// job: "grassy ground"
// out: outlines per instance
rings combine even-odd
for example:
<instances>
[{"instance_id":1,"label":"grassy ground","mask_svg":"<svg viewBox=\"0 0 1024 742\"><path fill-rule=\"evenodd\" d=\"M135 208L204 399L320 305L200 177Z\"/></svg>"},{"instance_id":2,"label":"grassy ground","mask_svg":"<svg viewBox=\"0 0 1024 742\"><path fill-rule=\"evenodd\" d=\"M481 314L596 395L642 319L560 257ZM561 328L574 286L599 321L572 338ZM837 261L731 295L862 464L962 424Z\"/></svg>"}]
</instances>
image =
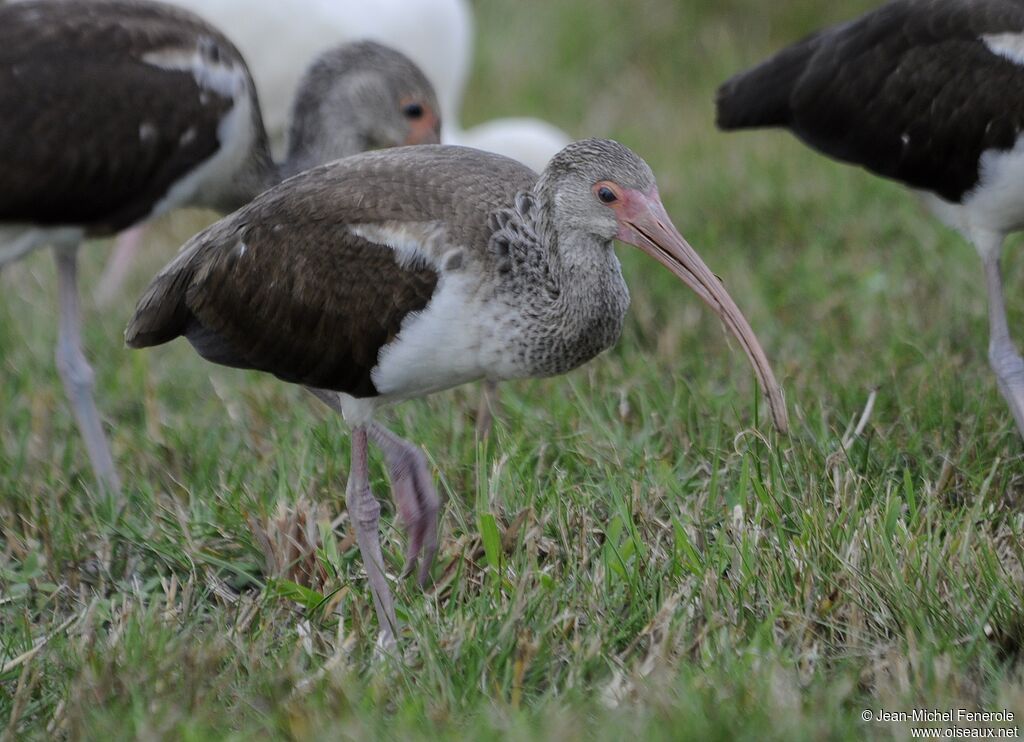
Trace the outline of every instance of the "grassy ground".
<instances>
[{"instance_id":1,"label":"grassy ground","mask_svg":"<svg viewBox=\"0 0 1024 742\"><path fill-rule=\"evenodd\" d=\"M478 3L478 56L465 119L532 112L581 135L614 135L650 160L677 225L725 281L763 341L788 392L794 431L783 439L755 420L753 387L746 361L696 299L644 257L621 250L634 304L619 347L567 378L505 385L503 411L489 443L473 440L474 386L397 407L389 422L428 451L446 502L435 586L423 595L410 584L395 584L406 627L398 658L374 655L375 618L343 507L348 443L343 426L295 389L266 377L211 367L181 343L138 354L121 349L120 335L136 295L198 220L184 215L164 224L128 291L111 311L89 311L87 337L118 462L129 485L129 508L118 518L97 495L52 363L55 292L50 256L39 254L0 275L0 736L122 738L475 738L496 733L519 739L905 738L908 724L861 721L863 709L960 708L1024 712L1021 648L1024 637L1024 462L1018 437L987 369L985 307L980 267L969 246L931 221L901 189L817 157L781 133L722 135L713 130L712 90L723 78L800 34L866 8L868 3L637 0ZM270 567L260 533L277 542L301 531L320 544L319 556L287 572ZM1021 326L1021 263L1010 249L1007 270L1012 325ZM392 568L399 569L403 540L387 511L384 536ZM87 256L86 279L95 279L107 251L98 244ZM385 498L386 473L375 459L374 487Z\"/></svg>"}]
</instances>

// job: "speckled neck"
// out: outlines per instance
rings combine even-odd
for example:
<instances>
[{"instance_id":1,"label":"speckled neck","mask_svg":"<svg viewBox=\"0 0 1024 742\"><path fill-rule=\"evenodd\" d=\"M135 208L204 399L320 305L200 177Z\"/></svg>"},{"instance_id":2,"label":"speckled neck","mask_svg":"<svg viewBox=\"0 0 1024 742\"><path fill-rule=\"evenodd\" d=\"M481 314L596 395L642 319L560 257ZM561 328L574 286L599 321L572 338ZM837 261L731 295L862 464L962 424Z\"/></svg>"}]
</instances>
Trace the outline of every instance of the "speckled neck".
<instances>
[{"instance_id":1,"label":"speckled neck","mask_svg":"<svg viewBox=\"0 0 1024 742\"><path fill-rule=\"evenodd\" d=\"M508 241L507 259L497 300L508 306L507 336L523 375L530 376L556 375L573 369L614 345L620 335L630 298L612 243L578 231L559 232L548 212L535 195L520 199L502 230L506 235L512 230L518 238ZM505 246L497 233L500 252Z\"/></svg>"}]
</instances>

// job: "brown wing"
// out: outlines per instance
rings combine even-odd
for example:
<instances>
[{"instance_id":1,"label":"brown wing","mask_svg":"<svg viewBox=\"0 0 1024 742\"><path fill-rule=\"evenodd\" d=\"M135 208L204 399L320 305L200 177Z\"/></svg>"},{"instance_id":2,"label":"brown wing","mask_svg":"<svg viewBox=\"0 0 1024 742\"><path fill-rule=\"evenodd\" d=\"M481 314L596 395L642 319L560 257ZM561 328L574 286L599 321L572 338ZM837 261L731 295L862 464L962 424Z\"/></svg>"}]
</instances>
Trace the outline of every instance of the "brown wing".
<instances>
[{"instance_id":1,"label":"brown wing","mask_svg":"<svg viewBox=\"0 0 1024 742\"><path fill-rule=\"evenodd\" d=\"M233 96L200 85L190 70L167 69L146 61L147 54L197 54L205 62L216 64L228 59L241 66L241 56L228 40L195 16L153 3L41 0L0 5L0 175L0 220L46 224L84 224L94 232L116 231L141 219L164 196L170 185L218 150L218 123L234 103Z\"/></svg>"},{"instance_id":2,"label":"brown wing","mask_svg":"<svg viewBox=\"0 0 1024 742\"><path fill-rule=\"evenodd\" d=\"M125 336L130 347L155 345L186 335L201 354L212 362L267 371L289 381L366 397L377 394L370 377L381 348L399 332L404 317L427 306L440 278L435 258L447 248L462 248L485 275L488 261L489 213L512 202L517 192L531 188L537 175L507 158L464 148L425 145L357 155L293 177L194 238L177 258L158 275L140 301ZM407 235L430 234L433 242L422 246L423 261L409 261L391 248L354 235L351 226L399 224Z\"/></svg>"}]
</instances>

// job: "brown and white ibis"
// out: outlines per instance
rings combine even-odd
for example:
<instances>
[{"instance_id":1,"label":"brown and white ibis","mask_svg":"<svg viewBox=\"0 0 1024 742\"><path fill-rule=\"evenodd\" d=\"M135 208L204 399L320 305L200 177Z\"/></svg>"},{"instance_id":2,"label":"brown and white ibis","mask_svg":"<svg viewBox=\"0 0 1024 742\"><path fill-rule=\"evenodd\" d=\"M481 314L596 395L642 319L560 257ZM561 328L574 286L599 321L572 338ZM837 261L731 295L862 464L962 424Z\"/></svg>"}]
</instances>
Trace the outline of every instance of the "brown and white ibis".
<instances>
[{"instance_id":1,"label":"brown and white ibis","mask_svg":"<svg viewBox=\"0 0 1024 742\"><path fill-rule=\"evenodd\" d=\"M288 159L280 166L272 161L251 77L239 52L219 31L192 14L154 2L37 0L0 5L0 226L7 245L0 245L0 265L47 244L55 247L60 303L60 319L57 365L98 480L107 490L118 492L119 480L93 398L93 373L83 353L76 270L78 246L84 238L111 234L180 206L193 205L229 212L298 169L371 147L438 141L439 125L433 91L419 70L404 57L376 44L365 43L326 52L312 66L297 97Z\"/></svg>"},{"instance_id":2,"label":"brown and white ibis","mask_svg":"<svg viewBox=\"0 0 1024 742\"><path fill-rule=\"evenodd\" d=\"M766 127L785 128L821 153L902 183L919 192L935 214L973 244L984 263L989 305L989 360L1020 431L1024 436L1024 365L1008 330L1000 268L1001 247L1007 234L1024 228L1024 19L1024 3L1013 0L895 0L855 20L820 31L783 50L761 64L728 80L717 92L717 123L724 130Z\"/></svg>"},{"instance_id":3,"label":"brown and white ibis","mask_svg":"<svg viewBox=\"0 0 1024 742\"><path fill-rule=\"evenodd\" d=\"M652 171L639 156L615 141L590 139L571 144L556 155L540 176L514 160L472 149L446 145L401 148L357 155L304 173L277 186L192 239L147 288L125 333L128 346L142 348L185 337L202 357L218 364L264 371L305 387L345 418L352 428L352 462L347 491L348 508L361 550L382 631L391 636L397 624L378 542L379 505L370 492L367 470L367 439L380 446L388 463L394 499L408 535L406 573L419 566L419 582L425 583L437 545L438 498L422 451L374 421L379 407L483 378L494 380L557 375L572 370L616 343L630 299L612 243L615 238L638 247L666 267L711 306L742 344L766 393L776 427L788 427L784 398L753 331L720 282L674 227L661 202Z\"/></svg>"}]
</instances>

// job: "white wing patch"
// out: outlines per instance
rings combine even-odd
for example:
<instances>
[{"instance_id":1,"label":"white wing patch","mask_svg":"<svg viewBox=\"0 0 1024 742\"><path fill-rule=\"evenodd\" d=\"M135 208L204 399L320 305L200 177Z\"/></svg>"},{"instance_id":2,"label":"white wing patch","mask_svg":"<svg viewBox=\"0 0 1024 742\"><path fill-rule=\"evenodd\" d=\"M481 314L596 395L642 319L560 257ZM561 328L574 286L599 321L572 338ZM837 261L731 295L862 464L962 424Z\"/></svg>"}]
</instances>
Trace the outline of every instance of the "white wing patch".
<instances>
[{"instance_id":1,"label":"white wing patch","mask_svg":"<svg viewBox=\"0 0 1024 742\"><path fill-rule=\"evenodd\" d=\"M981 41L988 47L991 52L1008 60L1015 64L1024 66L1024 34L1018 33L985 34L980 37Z\"/></svg>"},{"instance_id":2,"label":"white wing patch","mask_svg":"<svg viewBox=\"0 0 1024 742\"><path fill-rule=\"evenodd\" d=\"M233 59L225 58L217 46L216 41L208 37L202 37L196 47L162 49L146 53L142 57L143 62L152 66L167 70L190 71L200 87L215 92L224 97L233 98L245 93L247 85L245 67Z\"/></svg>"},{"instance_id":3,"label":"white wing patch","mask_svg":"<svg viewBox=\"0 0 1024 742\"><path fill-rule=\"evenodd\" d=\"M444 226L439 222L384 222L382 223L349 225L348 229L350 233L364 240L392 248L395 253L395 259L400 267L411 269L427 266L439 271L443 264L443 254L452 247L446 243Z\"/></svg>"},{"instance_id":4,"label":"white wing patch","mask_svg":"<svg viewBox=\"0 0 1024 742\"><path fill-rule=\"evenodd\" d=\"M143 62L162 69L191 72L200 90L199 99L205 106L211 99L211 93L235 102L219 121L217 131L220 146L214 154L172 185L162 200L155 205L149 216L154 217L181 206L191 205L219 208L223 192L231 192L238 176L248 162L256 137L254 118L253 97L244 63L224 54L213 38L202 37L196 47L164 49L143 54ZM180 136L179 145L185 147L194 140L197 133L195 127L190 127Z\"/></svg>"}]
</instances>

